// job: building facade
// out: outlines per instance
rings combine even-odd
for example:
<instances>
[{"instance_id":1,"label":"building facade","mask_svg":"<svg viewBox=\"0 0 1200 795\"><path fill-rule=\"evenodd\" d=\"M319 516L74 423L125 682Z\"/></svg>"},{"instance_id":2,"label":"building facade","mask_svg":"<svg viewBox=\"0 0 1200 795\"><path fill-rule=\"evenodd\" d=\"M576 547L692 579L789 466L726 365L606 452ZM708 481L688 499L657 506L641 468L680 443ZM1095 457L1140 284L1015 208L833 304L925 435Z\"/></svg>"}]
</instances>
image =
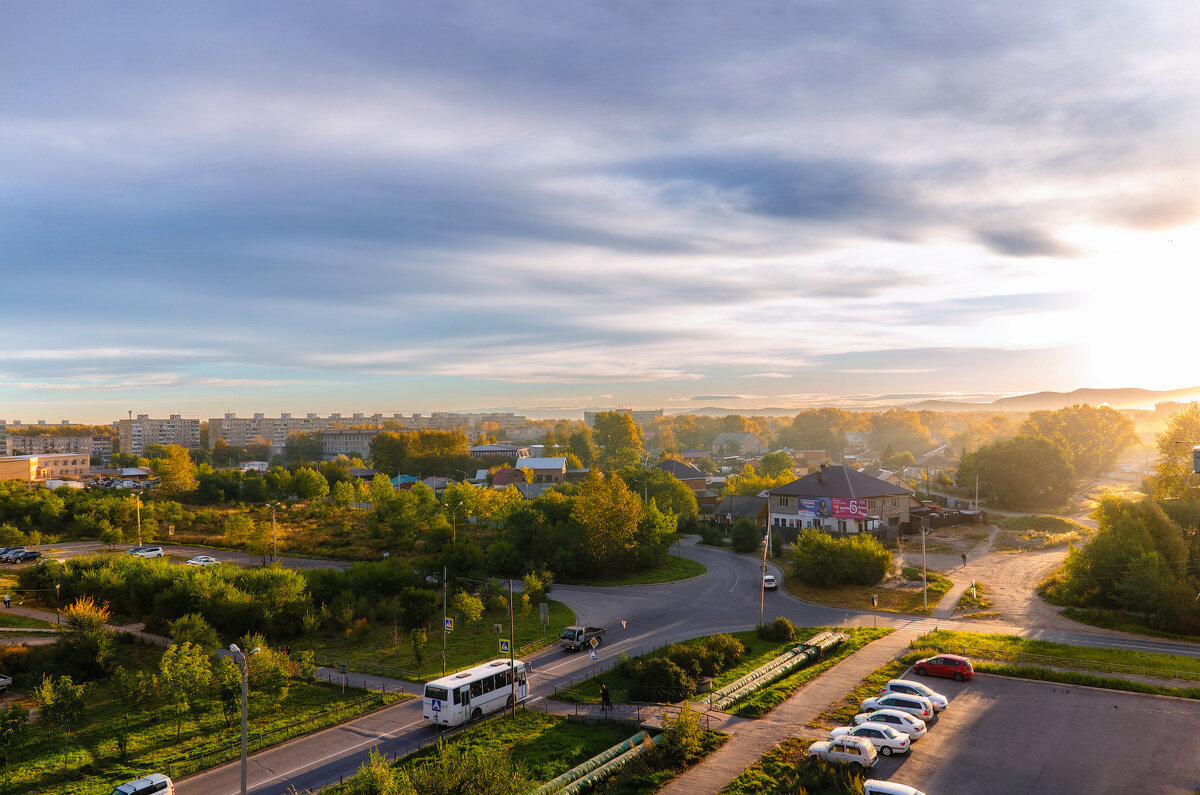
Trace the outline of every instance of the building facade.
<instances>
[{"instance_id":1,"label":"building facade","mask_svg":"<svg viewBox=\"0 0 1200 795\"><path fill-rule=\"evenodd\" d=\"M25 482L39 482L52 479L82 479L91 475L90 457L76 453L47 453L39 455L0 456L0 480L19 480Z\"/></svg>"},{"instance_id":2,"label":"building facade","mask_svg":"<svg viewBox=\"0 0 1200 795\"><path fill-rule=\"evenodd\" d=\"M183 418L179 415L172 415L167 419L153 419L145 415L138 415L136 419L124 419L116 421L120 452L143 456L148 445L177 445L190 449L200 449L200 420Z\"/></svg>"},{"instance_id":3,"label":"building facade","mask_svg":"<svg viewBox=\"0 0 1200 795\"><path fill-rule=\"evenodd\" d=\"M915 499L911 490L865 474L850 467L838 466L824 466L817 471L769 492L769 520L772 527L802 528L813 527L836 533L854 533L884 530L897 533L910 523L909 509Z\"/></svg>"}]
</instances>

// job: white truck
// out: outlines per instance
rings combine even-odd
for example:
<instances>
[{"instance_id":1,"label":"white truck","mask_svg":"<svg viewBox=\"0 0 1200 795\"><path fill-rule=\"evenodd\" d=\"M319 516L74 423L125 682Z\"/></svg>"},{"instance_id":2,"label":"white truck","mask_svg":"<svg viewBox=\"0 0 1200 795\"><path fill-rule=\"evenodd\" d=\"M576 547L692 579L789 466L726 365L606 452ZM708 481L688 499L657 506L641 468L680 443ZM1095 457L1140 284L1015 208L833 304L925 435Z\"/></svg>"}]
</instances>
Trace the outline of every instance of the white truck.
<instances>
[{"instance_id":1,"label":"white truck","mask_svg":"<svg viewBox=\"0 0 1200 795\"><path fill-rule=\"evenodd\" d=\"M560 646L564 649L571 651L578 650L599 645L600 640L606 631L604 627L582 626L567 626L560 634Z\"/></svg>"},{"instance_id":2,"label":"white truck","mask_svg":"<svg viewBox=\"0 0 1200 795\"><path fill-rule=\"evenodd\" d=\"M0 674L0 692L5 692L10 685L11 685L13 681L11 677L6 675Z\"/></svg>"}]
</instances>

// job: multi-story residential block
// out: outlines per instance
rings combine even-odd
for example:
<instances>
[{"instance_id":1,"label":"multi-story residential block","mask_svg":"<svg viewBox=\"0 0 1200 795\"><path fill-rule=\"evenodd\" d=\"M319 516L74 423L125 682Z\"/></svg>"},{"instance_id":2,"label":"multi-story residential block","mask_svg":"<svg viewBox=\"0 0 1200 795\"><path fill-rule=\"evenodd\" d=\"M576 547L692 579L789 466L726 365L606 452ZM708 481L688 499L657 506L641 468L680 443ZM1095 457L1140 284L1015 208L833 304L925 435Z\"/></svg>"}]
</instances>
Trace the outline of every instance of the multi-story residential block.
<instances>
[{"instance_id":1,"label":"multi-story residential block","mask_svg":"<svg viewBox=\"0 0 1200 795\"><path fill-rule=\"evenodd\" d=\"M531 452L528 446L513 444L497 443L493 444L475 445L470 447L469 451L471 458L483 458L497 456L516 459L527 458L531 456Z\"/></svg>"},{"instance_id":2,"label":"multi-story residential block","mask_svg":"<svg viewBox=\"0 0 1200 795\"><path fill-rule=\"evenodd\" d=\"M378 428L365 428L361 429L338 429L326 430L321 433L322 451L323 460L332 460L341 455L352 457L367 458L370 454L371 443L382 430Z\"/></svg>"},{"instance_id":3,"label":"multi-story residential block","mask_svg":"<svg viewBox=\"0 0 1200 795\"><path fill-rule=\"evenodd\" d=\"M81 479L89 476L91 471L89 457L78 453L47 453L38 455L5 456L0 458L0 480L19 480L25 482L39 482L52 479Z\"/></svg>"},{"instance_id":4,"label":"multi-story residential block","mask_svg":"<svg viewBox=\"0 0 1200 795\"><path fill-rule=\"evenodd\" d=\"M712 454L720 456L752 456L762 452L764 446L760 437L753 433L747 432L723 432L714 439L711 446Z\"/></svg>"},{"instance_id":5,"label":"multi-story residential block","mask_svg":"<svg viewBox=\"0 0 1200 795\"><path fill-rule=\"evenodd\" d=\"M11 435L8 441L9 455L36 455L48 453L69 453L86 456L99 455L95 450L97 439L109 439L108 445L109 455L111 457L111 441L110 437L78 436L47 436Z\"/></svg>"},{"instance_id":6,"label":"multi-story residential block","mask_svg":"<svg viewBox=\"0 0 1200 795\"><path fill-rule=\"evenodd\" d=\"M123 419L117 421L120 452L143 456L147 445L177 445L190 449L200 449L200 420L183 418L179 415L172 415L167 419L153 419L143 414L134 419Z\"/></svg>"}]
</instances>

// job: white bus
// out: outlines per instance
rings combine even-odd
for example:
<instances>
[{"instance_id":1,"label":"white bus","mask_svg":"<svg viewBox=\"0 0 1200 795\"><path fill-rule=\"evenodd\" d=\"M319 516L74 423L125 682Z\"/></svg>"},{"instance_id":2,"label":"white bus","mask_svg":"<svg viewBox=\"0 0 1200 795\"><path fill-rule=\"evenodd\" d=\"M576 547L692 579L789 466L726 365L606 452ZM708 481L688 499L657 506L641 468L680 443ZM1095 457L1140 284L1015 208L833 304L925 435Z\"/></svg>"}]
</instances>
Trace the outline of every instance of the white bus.
<instances>
[{"instance_id":1,"label":"white bus","mask_svg":"<svg viewBox=\"0 0 1200 795\"><path fill-rule=\"evenodd\" d=\"M499 659L426 683L423 704L423 717L438 726L457 726L512 705L514 701L513 668L508 659ZM516 679L515 701L524 700L528 692L525 663L518 660L515 664Z\"/></svg>"}]
</instances>

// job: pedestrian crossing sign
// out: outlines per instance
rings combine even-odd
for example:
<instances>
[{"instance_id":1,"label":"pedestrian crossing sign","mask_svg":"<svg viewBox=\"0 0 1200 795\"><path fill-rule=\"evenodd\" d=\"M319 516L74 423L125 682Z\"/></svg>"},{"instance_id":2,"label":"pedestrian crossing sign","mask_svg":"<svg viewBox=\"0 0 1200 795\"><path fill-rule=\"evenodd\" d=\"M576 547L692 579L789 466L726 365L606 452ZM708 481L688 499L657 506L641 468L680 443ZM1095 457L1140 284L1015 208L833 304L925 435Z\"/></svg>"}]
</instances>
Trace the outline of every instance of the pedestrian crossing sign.
<instances>
[{"instance_id":1,"label":"pedestrian crossing sign","mask_svg":"<svg viewBox=\"0 0 1200 795\"><path fill-rule=\"evenodd\" d=\"M506 654L510 653L510 642L502 638L499 642L499 650L501 654Z\"/></svg>"},{"instance_id":2,"label":"pedestrian crossing sign","mask_svg":"<svg viewBox=\"0 0 1200 795\"><path fill-rule=\"evenodd\" d=\"M453 618L445 618L445 631L453 631Z\"/></svg>"}]
</instances>

